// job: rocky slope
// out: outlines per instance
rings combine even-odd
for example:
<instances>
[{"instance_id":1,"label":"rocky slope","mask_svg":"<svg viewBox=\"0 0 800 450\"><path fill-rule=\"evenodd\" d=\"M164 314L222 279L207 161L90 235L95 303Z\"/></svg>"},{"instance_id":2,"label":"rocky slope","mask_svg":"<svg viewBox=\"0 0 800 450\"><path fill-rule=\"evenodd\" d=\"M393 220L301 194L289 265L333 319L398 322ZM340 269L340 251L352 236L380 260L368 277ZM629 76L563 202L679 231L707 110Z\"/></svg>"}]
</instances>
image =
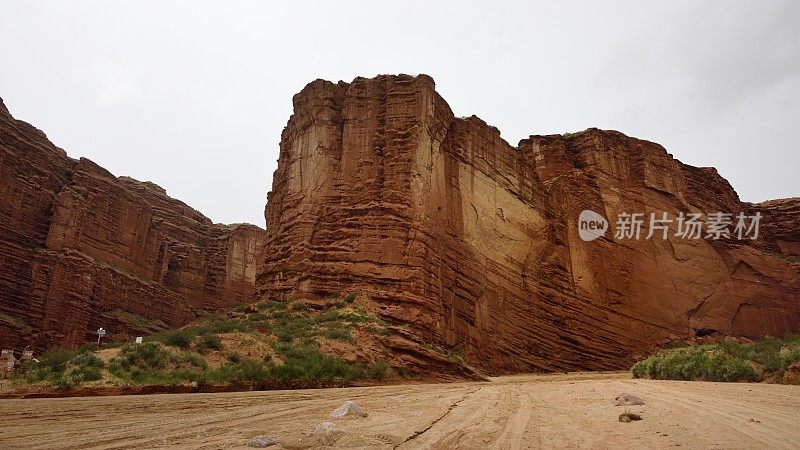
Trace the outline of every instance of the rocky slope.
<instances>
[{"instance_id":1,"label":"rocky slope","mask_svg":"<svg viewBox=\"0 0 800 450\"><path fill-rule=\"evenodd\" d=\"M502 139L498 130L475 117L457 118L436 91L431 77L399 75L343 82L313 81L294 97L294 112L282 134L278 166L266 208L267 238L256 281L256 298L277 297L327 305L337 292L367 293L381 317L392 323L405 325L416 337L464 352L467 361L490 373L559 369L623 369L655 347L711 332L754 338L800 331L800 271L795 263L800 249L800 200L791 199L754 205L741 202L733 188L714 169L690 167L672 158L661 146L616 132L593 129L569 135L532 136L513 147ZM621 212L662 213L712 213L753 214L758 211L764 215L758 240L675 238L677 223L670 224L670 238L644 240L649 224L645 223L641 240L615 239L613 221ZM577 218L586 209L600 213L612 223L611 233L589 243L578 238Z\"/></svg>"},{"instance_id":2,"label":"rocky slope","mask_svg":"<svg viewBox=\"0 0 800 450\"><path fill-rule=\"evenodd\" d=\"M169 197L163 189L154 184L116 176L87 159L74 160L50 142L43 133L27 123L14 119L0 100L0 294L0 346L19 348L30 345L39 350L53 345L74 346L96 338L94 332L100 325L119 337L150 332L169 326L180 326L194 319L197 312L245 302L251 297L258 253L263 242L264 230L252 225L218 225L183 203Z\"/></svg>"}]
</instances>

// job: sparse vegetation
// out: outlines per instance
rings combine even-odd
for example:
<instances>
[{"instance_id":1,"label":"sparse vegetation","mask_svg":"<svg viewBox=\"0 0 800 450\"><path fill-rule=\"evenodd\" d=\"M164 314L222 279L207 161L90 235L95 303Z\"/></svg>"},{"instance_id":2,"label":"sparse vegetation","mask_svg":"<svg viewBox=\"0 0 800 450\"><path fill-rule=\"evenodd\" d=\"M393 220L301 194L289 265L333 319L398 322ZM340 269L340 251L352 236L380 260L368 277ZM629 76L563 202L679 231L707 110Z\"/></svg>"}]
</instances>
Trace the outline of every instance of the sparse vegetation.
<instances>
[{"instance_id":1,"label":"sparse vegetation","mask_svg":"<svg viewBox=\"0 0 800 450\"><path fill-rule=\"evenodd\" d=\"M289 309L292 311L308 311L308 306L301 302L295 302L291 304Z\"/></svg>"},{"instance_id":2,"label":"sparse vegetation","mask_svg":"<svg viewBox=\"0 0 800 450\"><path fill-rule=\"evenodd\" d=\"M388 376L390 369L386 363L382 362L371 362L366 368L366 374L367 378L372 379L380 380L385 378Z\"/></svg>"},{"instance_id":3,"label":"sparse vegetation","mask_svg":"<svg viewBox=\"0 0 800 450\"><path fill-rule=\"evenodd\" d=\"M147 342L140 345L128 344L122 347L120 354L109 362L109 372L125 382L140 384L177 384L183 381L194 381L204 371L208 369L206 361L200 354L172 350L158 342Z\"/></svg>"},{"instance_id":4,"label":"sparse vegetation","mask_svg":"<svg viewBox=\"0 0 800 450\"><path fill-rule=\"evenodd\" d=\"M147 339L149 341L159 341L169 345L184 349L188 349L194 339L194 334L188 330L169 330L153 335Z\"/></svg>"},{"instance_id":5,"label":"sparse vegetation","mask_svg":"<svg viewBox=\"0 0 800 450\"><path fill-rule=\"evenodd\" d=\"M201 353L210 349L213 350L222 350L223 346L219 335L211 333L200 335L200 339L197 343L198 351L201 351Z\"/></svg>"},{"instance_id":6,"label":"sparse vegetation","mask_svg":"<svg viewBox=\"0 0 800 450\"><path fill-rule=\"evenodd\" d=\"M25 379L29 382L42 382L62 387L68 387L90 381L99 380L102 376L101 370L106 366L103 361L93 353L91 347L87 347L74 350L69 350L61 348L53 348L41 356L38 363L30 361L26 362L27 368Z\"/></svg>"},{"instance_id":7,"label":"sparse vegetation","mask_svg":"<svg viewBox=\"0 0 800 450\"><path fill-rule=\"evenodd\" d=\"M270 301L263 302L257 305L257 309L260 311L268 310L273 309L281 309L285 307L287 303L277 301L269 300Z\"/></svg>"},{"instance_id":8,"label":"sparse vegetation","mask_svg":"<svg viewBox=\"0 0 800 450\"><path fill-rule=\"evenodd\" d=\"M769 252L764 253L768 255L781 260L791 265L800 265L800 256L781 254L783 253Z\"/></svg>"},{"instance_id":9,"label":"sparse vegetation","mask_svg":"<svg viewBox=\"0 0 800 450\"><path fill-rule=\"evenodd\" d=\"M447 353L447 357L451 360L461 362L465 361L464 360L464 352L462 348L460 347L456 347L452 349Z\"/></svg>"},{"instance_id":10,"label":"sparse vegetation","mask_svg":"<svg viewBox=\"0 0 800 450\"><path fill-rule=\"evenodd\" d=\"M348 329L340 328L330 328L324 332L324 337L334 340L347 341L352 341L353 337L351 333Z\"/></svg>"},{"instance_id":11,"label":"sparse vegetation","mask_svg":"<svg viewBox=\"0 0 800 450\"><path fill-rule=\"evenodd\" d=\"M790 365L800 360L800 336L789 335L781 339L769 339L746 344L730 341L724 341L717 344L673 348L664 350L634 365L630 370L635 378L718 381L759 381L774 377L779 380Z\"/></svg>"},{"instance_id":12,"label":"sparse vegetation","mask_svg":"<svg viewBox=\"0 0 800 450\"><path fill-rule=\"evenodd\" d=\"M355 342L353 329L363 329L362 335L382 336L388 333L386 323L365 312L350 306L355 300L357 293L350 293L336 306L320 312L312 311L305 303L268 301L252 306L238 306L230 310L207 315L188 327L166 330L147 336L142 344L120 343L118 353L106 364L94 353L98 346L92 345L76 350L53 349L41 357L41 362L28 370L28 381L70 386L102 379L117 385L174 385L194 382L198 384L248 384L252 386L280 385L299 380L345 383L357 380L382 380L396 372L384 361L348 362L322 349L331 342ZM385 351L378 354L378 358L391 357L391 352Z\"/></svg>"}]
</instances>

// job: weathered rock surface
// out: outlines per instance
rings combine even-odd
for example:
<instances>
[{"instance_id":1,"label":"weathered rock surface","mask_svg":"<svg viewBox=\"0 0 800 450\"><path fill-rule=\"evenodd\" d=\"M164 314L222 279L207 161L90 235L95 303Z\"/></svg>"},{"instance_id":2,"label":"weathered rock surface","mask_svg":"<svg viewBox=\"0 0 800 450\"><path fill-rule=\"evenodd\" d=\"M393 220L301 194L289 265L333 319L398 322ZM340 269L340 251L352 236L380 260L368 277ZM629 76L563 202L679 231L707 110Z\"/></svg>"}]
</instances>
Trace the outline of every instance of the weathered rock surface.
<instances>
[{"instance_id":1,"label":"weathered rock surface","mask_svg":"<svg viewBox=\"0 0 800 450\"><path fill-rule=\"evenodd\" d=\"M338 427L332 422L326 421L327 422L322 422L316 425L314 432L315 434L334 433L340 433L344 430Z\"/></svg>"},{"instance_id":2,"label":"weathered rock surface","mask_svg":"<svg viewBox=\"0 0 800 450\"><path fill-rule=\"evenodd\" d=\"M357 403L351 400L347 400L340 406L330 413L330 418L357 417L366 417L367 415Z\"/></svg>"},{"instance_id":3,"label":"weathered rock surface","mask_svg":"<svg viewBox=\"0 0 800 450\"><path fill-rule=\"evenodd\" d=\"M257 436L251 439L251 440L248 444L249 447L260 448L265 448L277 445L279 443L277 439L273 437L265 435L260 435L262 436Z\"/></svg>"},{"instance_id":4,"label":"weathered rock surface","mask_svg":"<svg viewBox=\"0 0 800 450\"><path fill-rule=\"evenodd\" d=\"M636 405L643 405L644 403L642 399L635 395L627 393L622 393L615 398L614 404L615 406Z\"/></svg>"},{"instance_id":5,"label":"weathered rock surface","mask_svg":"<svg viewBox=\"0 0 800 450\"><path fill-rule=\"evenodd\" d=\"M93 339L93 332L101 326L118 336L143 334L161 328L180 326L194 319L197 312L246 302L252 295L257 257L265 231L253 225L218 225L183 203L169 197L163 189L154 184L116 176L87 159L74 160L50 142L43 133L27 123L14 119L0 101L0 284L0 346L19 348L32 344L38 350L53 345L75 346Z\"/></svg>"},{"instance_id":6,"label":"weathered rock surface","mask_svg":"<svg viewBox=\"0 0 800 450\"><path fill-rule=\"evenodd\" d=\"M475 117L457 118L436 91L431 77L400 75L341 82L313 81L294 97L294 112L283 132L278 165L266 208L267 239L256 282L256 297L300 298L312 303L330 303L330 293L359 291L370 296L378 313L389 322L408 325L415 335L463 352L468 362L490 373L558 369L620 369L659 345L692 338L698 329L714 329L725 335L754 338L800 331L800 271L795 263L800 245L800 200L790 199L753 205L741 202L733 188L714 169L690 167L674 159L658 144L595 128L569 135L532 136L513 147L502 139L498 130ZM761 235L754 241L675 238L673 222L669 239L619 241L612 234L588 243L578 237L577 218L587 208L614 220L620 212L662 213L763 212Z\"/></svg>"}]
</instances>

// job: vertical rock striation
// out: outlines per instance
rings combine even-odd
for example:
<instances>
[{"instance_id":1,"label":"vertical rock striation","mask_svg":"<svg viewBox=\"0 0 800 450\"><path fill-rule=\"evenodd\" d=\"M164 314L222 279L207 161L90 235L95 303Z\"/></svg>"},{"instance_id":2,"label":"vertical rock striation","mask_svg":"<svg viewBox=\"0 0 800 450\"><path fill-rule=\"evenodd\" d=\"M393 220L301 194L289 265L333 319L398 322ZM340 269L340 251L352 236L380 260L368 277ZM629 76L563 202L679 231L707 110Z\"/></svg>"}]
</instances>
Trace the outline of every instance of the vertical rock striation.
<instances>
[{"instance_id":1,"label":"vertical rock striation","mask_svg":"<svg viewBox=\"0 0 800 450\"><path fill-rule=\"evenodd\" d=\"M490 373L559 369L618 369L656 346L688 338L705 328L736 336L759 337L800 330L800 270L792 261L798 254L800 220L797 199L753 205L741 202L732 187L714 169L690 167L672 158L661 146L616 132L591 129L570 135L532 136L514 147L502 140L499 131L476 117L456 118L428 76L400 75L333 83L317 79L293 97L294 112L282 134L279 159L266 209L267 237L256 281L256 297L300 298L313 303L328 303L331 292L368 292L382 318L406 325L424 339L464 350L469 361ZM591 242L580 241L577 230L577 215L588 208L614 220L620 212L687 212L764 213L762 236L756 241L663 239L618 241L610 234Z\"/></svg>"},{"instance_id":2,"label":"vertical rock striation","mask_svg":"<svg viewBox=\"0 0 800 450\"><path fill-rule=\"evenodd\" d=\"M100 325L119 336L139 334L182 325L192 320L198 311L215 309L248 301L253 291L257 256L263 242L264 230L251 225L218 225L181 202L169 197L163 189L154 184L115 176L87 159L74 160L50 142L43 133L27 123L14 119L0 102L0 295L0 345L18 348L28 345L41 349L54 345L75 346L90 340Z\"/></svg>"}]
</instances>

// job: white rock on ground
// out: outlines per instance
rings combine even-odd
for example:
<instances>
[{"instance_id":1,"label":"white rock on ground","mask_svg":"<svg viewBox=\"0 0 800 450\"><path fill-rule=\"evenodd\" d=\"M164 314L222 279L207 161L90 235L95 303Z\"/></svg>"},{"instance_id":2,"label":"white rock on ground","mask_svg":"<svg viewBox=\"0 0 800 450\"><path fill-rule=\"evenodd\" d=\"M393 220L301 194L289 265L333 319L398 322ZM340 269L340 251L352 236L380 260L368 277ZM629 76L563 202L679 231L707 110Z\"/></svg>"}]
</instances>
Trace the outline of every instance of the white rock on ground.
<instances>
[{"instance_id":1,"label":"white rock on ground","mask_svg":"<svg viewBox=\"0 0 800 450\"><path fill-rule=\"evenodd\" d=\"M273 437L265 435L257 436L252 438L248 445L249 447L262 448L273 446L278 444L278 440Z\"/></svg>"},{"instance_id":2,"label":"white rock on ground","mask_svg":"<svg viewBox=\"0 0 800 450\"><path fill-rule=\"evenodd\" d=\"M353 401L348 400L344 402L341 406L334 410L330 415L331 418L342 418L346 416L362 417L366 417L368 415Z\"/></svg>"},{"instance_id":3,"label":"white rock on ground","mask_svg":"<svg viewBox=\"0 0 800 450\"><path fill-rule=\"evenodd\" d=\"M315 428L315 434L330 433L340 433L344 432L344 430L335 426L333 422L326 421L318 424Z\"/></svg>"}]
</instances>

